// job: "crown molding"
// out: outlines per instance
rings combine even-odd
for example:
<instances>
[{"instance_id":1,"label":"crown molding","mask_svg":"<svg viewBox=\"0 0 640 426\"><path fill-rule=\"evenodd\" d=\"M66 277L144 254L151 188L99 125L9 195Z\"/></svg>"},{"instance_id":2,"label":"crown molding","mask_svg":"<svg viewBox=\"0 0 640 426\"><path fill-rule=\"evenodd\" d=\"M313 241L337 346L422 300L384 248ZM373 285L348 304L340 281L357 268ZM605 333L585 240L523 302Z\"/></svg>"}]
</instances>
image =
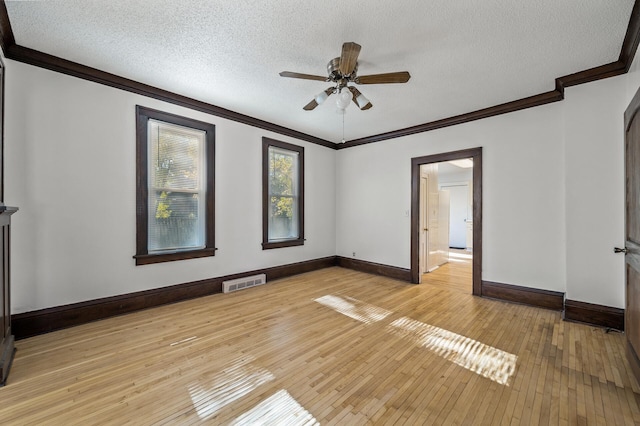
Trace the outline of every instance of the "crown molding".
<instances>
[{"instance_id":1,"label":"crown molding","mask_svg":"<svg viewBox=\"0 0 640 426\"><path fill-rule=\"evenodd\" d=\"M339 144L214 105L148 85L25 47L16 44L6 8L5 0L0 0L0 45L6 58L91 81L199 111L333 149L344 149L362 145L406 136L461 124L564 100L564 88L628 73L640 41L640 5L637 0L634 4L621 50L617 61L572 74L556 78L554 90L463 114L392 131L352 140Z\"/></svg>"},{"instance_id":2,"label":"crown molding","mask_svg":"<svg viewBox=\"0 0 640 426\"><path fill-rule=\"evenodd\" d=\"M336 149L335 143L307 134L214 105L185 96L87 66L16 44L4 0L0 0L0 45L6 58L108 86L181 106L233 121L330 148Z\"/></svg>"}]
</instances>

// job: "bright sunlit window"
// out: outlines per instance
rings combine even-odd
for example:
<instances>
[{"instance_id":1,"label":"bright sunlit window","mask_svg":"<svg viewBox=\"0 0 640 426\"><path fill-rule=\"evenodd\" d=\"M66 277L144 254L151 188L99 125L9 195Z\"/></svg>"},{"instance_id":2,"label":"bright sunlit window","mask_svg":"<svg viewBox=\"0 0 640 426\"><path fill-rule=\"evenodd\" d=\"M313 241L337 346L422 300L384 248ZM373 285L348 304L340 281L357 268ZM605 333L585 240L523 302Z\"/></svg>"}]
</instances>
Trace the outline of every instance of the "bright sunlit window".
<instances>
[{"instance_id":1,"label":"bright sunlit window","mask_svg":"<svg viewBox=\"0 0 640 426\"><path fill-rule=\"evenodd\" d=\"M294 145L266 138L263 139L263 249L268 249L301 245L304 245L304 148Z\"/></svg>"},{"instance_id":2,"label":"bright sunlit window","mask_svg":"<svg viewBox=\"0 0 640 426\"><path fill-rule=\"evenodd\" d=\"M137 252L135 258L138 265L214 255L214 226L213 221L214 187L213 183L214 169L214 125L138 106L137 111Z\"/></svg>"}]
</instances>

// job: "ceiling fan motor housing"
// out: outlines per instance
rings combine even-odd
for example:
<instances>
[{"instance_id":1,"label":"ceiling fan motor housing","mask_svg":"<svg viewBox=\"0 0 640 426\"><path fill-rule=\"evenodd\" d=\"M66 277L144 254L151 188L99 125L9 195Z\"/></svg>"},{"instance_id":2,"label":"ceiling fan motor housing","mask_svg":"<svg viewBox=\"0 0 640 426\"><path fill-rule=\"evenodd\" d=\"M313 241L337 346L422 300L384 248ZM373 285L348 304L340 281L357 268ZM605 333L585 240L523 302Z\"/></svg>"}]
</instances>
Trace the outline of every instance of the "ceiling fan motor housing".
<instances>
[{"instance_id":1,"label":"ceiling fan motor housing","mask_svg":"<svg viewBox=\"0 0 640 426\"><path fill-rule=\"evenodd\" d=\"M346 85L346 82L352 81L355 79L358 66L357 62L351 74L346 76L342 75L339 69L340 65L340 57L336 57L330 61L327 65L327 71L329 80L337 83L341 81L341 80L345 80L344 85Z\"/></svg>"}]
</instances>

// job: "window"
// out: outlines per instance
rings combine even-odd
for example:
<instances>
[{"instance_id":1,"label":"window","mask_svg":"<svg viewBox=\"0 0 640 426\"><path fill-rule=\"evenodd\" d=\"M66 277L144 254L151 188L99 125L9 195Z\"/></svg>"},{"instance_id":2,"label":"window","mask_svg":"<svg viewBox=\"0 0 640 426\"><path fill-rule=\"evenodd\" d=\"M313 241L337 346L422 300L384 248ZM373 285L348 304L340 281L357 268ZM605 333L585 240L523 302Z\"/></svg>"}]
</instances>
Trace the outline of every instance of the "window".
<instances>
[{"instance_id":1,"label":"window","mask_svg":"<svg viewBox=\"0 0 640 426\"><path fill-rule=\"evenodd\" d=\"M137 105L137 212L136 216L137 236L136 266L146 264L210 256L215 255L214 240L214 154L215 150L214 135L215 125L143 107Z\"/></svg>"},{"instance_id":2,"label":"window","mask_svg":"<svg viewBox=\"0 0 640 426\"><path fill-rule=\"evenodd\" d=\"M304 241L304 148L294 145L266 138L263 139L263 249L267 249L303 245Z\"/></svg>"}]
</instances>

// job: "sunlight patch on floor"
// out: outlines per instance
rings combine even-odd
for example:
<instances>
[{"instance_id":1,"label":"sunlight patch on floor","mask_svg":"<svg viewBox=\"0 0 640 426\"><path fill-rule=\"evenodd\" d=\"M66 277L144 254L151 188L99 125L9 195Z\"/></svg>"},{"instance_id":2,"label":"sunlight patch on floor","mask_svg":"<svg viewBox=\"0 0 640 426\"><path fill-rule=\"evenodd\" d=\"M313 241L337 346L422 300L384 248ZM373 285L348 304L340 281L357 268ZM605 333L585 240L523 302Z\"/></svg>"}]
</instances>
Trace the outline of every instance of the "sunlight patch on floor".
<instances>
[{"instance_id":1,"label":"sunlight patch on floor","mask_svg":"<svg viewBox=\"0 0 640 426\"><path fill-rule=\"evenodd\" d=\"M344 315L362 322L366 324L377 322L382 320L393 312L384 309L350 297L343 297L332 295L327 295L314 300L316 302L328 307Z\"/></svg>"},{"instance_id":2,"label":"sunlight patch on floor","mask_svg":"<svg viewBox=\"0 0 640 426\"><path fill-rule=\"evenodd\" d=\"M257 405L234 420L230 425L320 425L313 415L302 406L285 390L281 389L274 394Z\"/></svg>"},{"instance_id":3,"label":"sunlight patch on floor","mask_svg":"<svg viewBox=\"0 0 640 426\"><path fill-rule=\"evenodd\" d=\"M449 260L450 262L459 263L470 263L473 258L473 254L471 252L467 253L458 252L454 251L450 251L449 254Z\"/></svg>"},{"instance_id":4,"label":"sunlight patch on floor","mask_svg":"<svg viewBox=\"0 0 640 426\"><path fill-rule=\"evenodd\" d=\"M266 369L252 365L253 357L248 356L237 360L216 375L204 385L200 381L189 386L189 393L194 407L200 419L204 420L212 416L225 406L243 397L261 385L275 379L274 375Z\"/></svg>"},{"instance_id":5,"label":"sunlight patch on floor","mask_svg":"<svg viewBox=\"0 0 640 426\"><path fill-rule=\"evenodd\" d=\"M390 333L401 337L413 339L417 344L458 365L503 385L509 385L510 378L515 374L517 356L458 334L418 321L403 317L392 322L387 328Z\"/></svg>"}]
</instances>

